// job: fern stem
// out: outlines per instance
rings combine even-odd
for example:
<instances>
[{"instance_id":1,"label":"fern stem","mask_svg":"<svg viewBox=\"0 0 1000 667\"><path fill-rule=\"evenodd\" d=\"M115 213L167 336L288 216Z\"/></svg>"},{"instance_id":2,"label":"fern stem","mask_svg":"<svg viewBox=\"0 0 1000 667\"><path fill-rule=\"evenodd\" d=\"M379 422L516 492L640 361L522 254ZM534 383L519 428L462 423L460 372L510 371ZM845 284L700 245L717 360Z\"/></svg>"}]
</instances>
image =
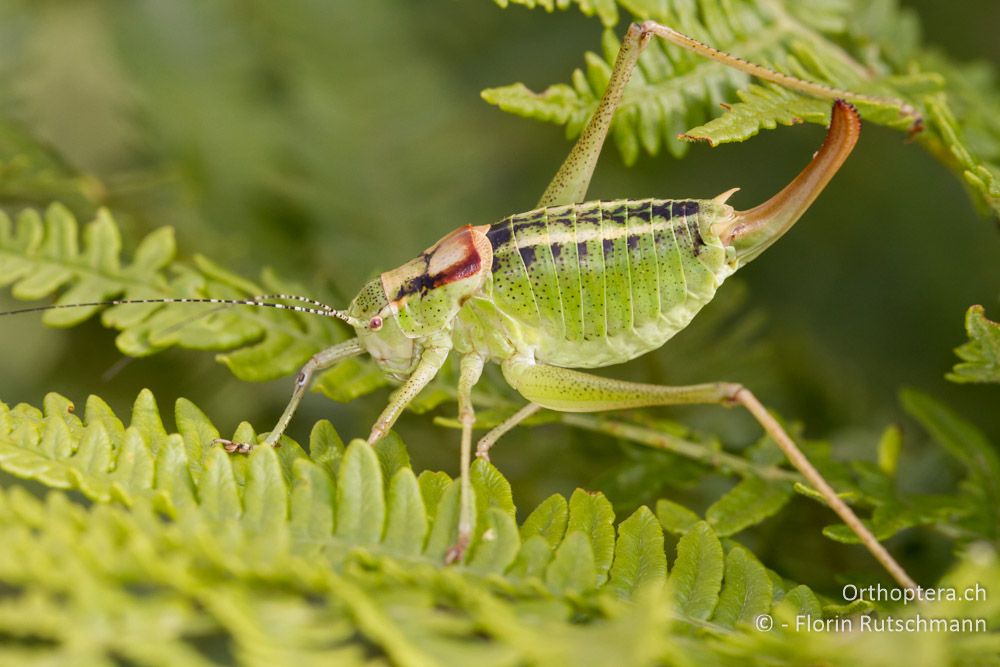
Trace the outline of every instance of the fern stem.
<instances>
[{"instance_id":1,"label":"fern stem","mask_svg":"<svg viewBox=\"0 0 1000 667\"><path fill-rule=\"evenodd\" d=\"M560 415L560 421L572 426L621 438L696 460L719 469L728 470L772 481L788 481L804 483L806 479L799 474L776 466L760 466L740 457L725 452L708 449L704 445L691 442L675 436L639 426L587 415L566 413Z\"/></svg>"}]
</instances>

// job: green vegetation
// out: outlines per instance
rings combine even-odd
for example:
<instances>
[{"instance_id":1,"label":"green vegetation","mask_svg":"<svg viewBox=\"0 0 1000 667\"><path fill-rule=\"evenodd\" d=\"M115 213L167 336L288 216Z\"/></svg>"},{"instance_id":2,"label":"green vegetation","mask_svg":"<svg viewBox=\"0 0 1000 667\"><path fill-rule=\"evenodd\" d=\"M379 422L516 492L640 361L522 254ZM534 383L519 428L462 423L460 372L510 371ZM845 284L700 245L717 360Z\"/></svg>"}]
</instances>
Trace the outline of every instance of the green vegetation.
<instances>
[{"instance_id":1,"label":"green vegetation","mask_svg":"<svg viewBox=\"0 0 1000 667\"><path fill-rule=\"evenodd\" d=\"M653 382L741 381L778 410L814 464L925 587L986 587L986 600L910 602L845 600L844 588L891 582L747 416L715 408L588 415L540 414L500 441L489 463L475 463L476 532L466 564L444 568L458 513L455 369L445 369L388 438L373 448L359 441L384 403L387 382L367 360L351 360L323 374L307 403L279 448L230 457L210 442L221 434L248 441L272 425L290 390L290 377L312 353L348 335L336 320L255 309L136 305L99 309L68 309L0 321L0 664L552 664L844 664L995 664L1000 661L1000 337L996 314L998 237L990 219L1000 211L1000 91L990 65L962 63L926 46L917 14L889 0L583 1L439 2L432 11L407 3L26 3L0 2L0 205L0 284L11 287L2 308L117 298L236 297L288 291L342 306L367 277L402 262L458 224L481 223L532 206L569 146L542 125L506 117L477 99L578 132L599 98L627 18L653 18L749 60L858 92L902 98L922 114L925 129L906 145L910 120L892 105L860 105L866 124L858 151L802 222L664 349L614 373ZM765 199L804 164L820 130L783 128L712 150L677 134L725 145L797 121L824 123L828 106L653 42L612 130L621 160L607 150L591 196L712 196L737 183L741 206ZM855 632L863 619L983 619L986 632ZM994 48L995 2L950 9L965 41L951 49ZM521 405L497 373L476 390L479 428L497 424ZM583 68L555 86L587 49ZM117 364L114 349L141 360Z\"/></svg>"},{"instance_id":2,"label":"green vegetation","mask_svg":"<svg viewBox=\"0 0 1000 667\"><path fill-rule=\"evenodd\" d=\"M495 468L479 460L472 469L477 509L477 536L464 566L447 568L440 564L456 533L458 482L439 472L414 473L402 442L392 437L373 447L358 439L346 447L329 422L320 422L311 430L309 454L289 439L279 449L259 448L248 457L233 457L207 443L220 434L206 416L188 401L177 401L174 433L168 432L150 391L137 397L127 426L98 398L89 399L81 419L66 398L50 393L42 410L25 405L0 410L0 465L5 471L50 488L41 499L19 484L0 491L1 575L5 588L0 620L4 661L54 660L76 664L277 664L314 663L361 664L384 657L397 664L641 664L665 662L731 662L823 658L827 664L882 664L890 657L923 655L904 634L873 635L844 647L832 635L801 633L780 626L806 615L816 622L874 610L870 603L843 605L769 571L750 551L727 536L769 516L776 508L761 509L768 491L748 478L707 510L707 522L664 500L655 515L643 506L616 525L612 505L603 494L552 495L517 524L510 485ZM941 585L965 587L998 580L1000 568L992 551L984 545L970 549ZM981 600L965 603L923 603L892 615L998 620L996 603ZM932 650L960 661L976 659L996 634L937 634ZM964 428L926 398L913 397L931 429ZM969 456L993 457L991 469L968 483L970 491L1000 484L995 452L969 451ZM997 521L968 523L966 537L996 539ZM664 528L680 535L669 569L664 549ZM762 614L772 614L779 626L763 633L757 625ZM235 437L253 439L251 427L243 423ZM944 503L924 503L926 512L940 511Z\"/></svg>"}]
</instances>

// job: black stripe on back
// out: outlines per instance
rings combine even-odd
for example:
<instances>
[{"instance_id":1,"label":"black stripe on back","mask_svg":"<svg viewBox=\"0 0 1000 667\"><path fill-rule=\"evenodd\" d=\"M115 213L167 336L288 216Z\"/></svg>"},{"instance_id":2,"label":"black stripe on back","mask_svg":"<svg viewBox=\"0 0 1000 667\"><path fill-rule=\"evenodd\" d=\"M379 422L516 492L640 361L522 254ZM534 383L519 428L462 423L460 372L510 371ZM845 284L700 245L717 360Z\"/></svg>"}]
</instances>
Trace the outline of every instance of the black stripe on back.
<instances>
[{"instance_id":1,"label":"black stripe on back","mask_svg":"<svg viewBox=\"0 0 1000 667\"><path fill-rule=\"evenodd\" d=\"M505 245L511 240L512 236L511 222L510 218L506 218L492 225L486 235L491 244L494 251Z\"/></svg>"}]
</instances>

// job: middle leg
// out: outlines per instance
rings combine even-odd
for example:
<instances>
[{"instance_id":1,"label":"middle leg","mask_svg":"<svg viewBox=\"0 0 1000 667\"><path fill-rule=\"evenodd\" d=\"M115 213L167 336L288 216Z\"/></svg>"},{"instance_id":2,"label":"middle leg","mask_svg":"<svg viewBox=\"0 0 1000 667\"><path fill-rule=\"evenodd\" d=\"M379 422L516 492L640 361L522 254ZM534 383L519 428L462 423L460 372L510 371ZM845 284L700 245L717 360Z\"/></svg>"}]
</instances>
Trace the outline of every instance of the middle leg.
<instances>
[{"instance_id":1,"label":"middle leg","mask_svg":"<svg viewBox=\"0 0 1000 667\"><path fill-rule=\"evenodd\" d=\"M492 429L478 441L477 445L476 456L487 461L490 461L489 451L501 437L525 420L532 416L542 409L541 406L533 403L529 403L523 407Z\"/></svg>"},{"instance_id":2,"label":"middle leg","mask_svg":"<svg viewBox=\"0 0 1000 667\"><path fill-rule=\"evenodd\" d=\"M471 458L471 440L475 417L471 396L471 391L481 376L484 365L484 359L476 354L470 354L463 357L461 361L458 388L458 397L459 419L462 427L460 469L460 505L457 540L455 544L446 552L445 560L447 565L461 560L471 540L473 528L473 518L475 509L472 493L470 474Z\"/></svg>"}]
</instances>

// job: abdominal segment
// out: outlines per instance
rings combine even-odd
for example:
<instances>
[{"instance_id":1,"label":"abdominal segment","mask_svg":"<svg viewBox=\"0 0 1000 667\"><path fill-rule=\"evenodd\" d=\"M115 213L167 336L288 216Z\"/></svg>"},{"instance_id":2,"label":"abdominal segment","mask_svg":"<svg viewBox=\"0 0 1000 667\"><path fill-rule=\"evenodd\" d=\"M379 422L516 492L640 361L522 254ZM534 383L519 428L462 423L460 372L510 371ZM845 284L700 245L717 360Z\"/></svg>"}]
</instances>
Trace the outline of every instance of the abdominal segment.
<instances>
[{"instance_id":1,"label":"abdominal segment","mask_svg":"<svg viewBox=\"0 0 1000 667\"><path fill-rule=\"evenodd\" d=\"M486 235L493 247L492 282L488 296L503 313L533 334L534 354L541 361L557 365L592 367L621 362L659 346L688 323L695 313L710 300L721 281L731 272L723 246L710 227L719 206L711 201L646 199L602 201L540 209L506 218L491 226Z\"/></svg>"}]
</instances>

